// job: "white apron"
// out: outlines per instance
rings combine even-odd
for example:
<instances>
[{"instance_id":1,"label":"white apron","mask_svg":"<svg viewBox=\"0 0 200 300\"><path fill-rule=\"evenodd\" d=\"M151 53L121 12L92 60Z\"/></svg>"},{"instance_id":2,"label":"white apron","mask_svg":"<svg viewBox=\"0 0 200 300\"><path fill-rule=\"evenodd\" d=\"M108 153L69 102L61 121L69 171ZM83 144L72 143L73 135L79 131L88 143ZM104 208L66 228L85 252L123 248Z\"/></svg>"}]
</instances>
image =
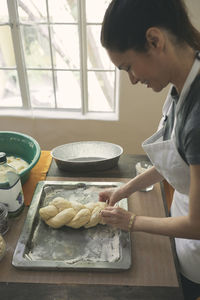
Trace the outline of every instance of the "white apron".
<instances>
[{"instance_id":1,"label":"white apron","mask_svg":"<svg viewBox=\"0 0 200 300\"><path fill-rule=\"evenodd\" d=\"M163 108L163 118L160 123L158 131L145 141L143 142L142 146L152 163L163 177L172 185L175 190L171 210L171 215L172 217L188 215L189 209L189 199L190 177L189 167L181 157L176 147L175 136L175 129L177 118L177 113L186 97L189 91L191 84L199 72L200 66L200 58L198 55L187 78L179 98L176 109L174 124L171 136L171 139L163 141L163 137L164 127L163 129L164 120L169 113L173 101L170 95L170 90ZM200 283L200 240L194 240L175 238L176 250L179 261L181 273L190 280L197 283Z\"/></svg>"}]
</instances>

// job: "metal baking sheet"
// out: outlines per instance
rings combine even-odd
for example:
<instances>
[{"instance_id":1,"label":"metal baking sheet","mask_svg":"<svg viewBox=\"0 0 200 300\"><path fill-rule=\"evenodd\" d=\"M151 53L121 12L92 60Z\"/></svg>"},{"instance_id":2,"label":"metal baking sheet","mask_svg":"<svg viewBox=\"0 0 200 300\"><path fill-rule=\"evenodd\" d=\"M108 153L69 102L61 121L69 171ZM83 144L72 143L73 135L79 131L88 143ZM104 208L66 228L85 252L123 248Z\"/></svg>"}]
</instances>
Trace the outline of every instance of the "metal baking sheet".
<instances>
[{"instance_id":1,"label":"metal baking sheet","mask_svg":"<svg viewBox=\"0 0 200 300\"><path fill-rule=\"evenodd\" d=\"M84 270L105 270L109 271L126 270L130 268L131 264L131 246L130 233L117 229L107 225L98 225L92 228L87 229L83 228L78 229L74 229L64 226L58 229L54 229L50 227L40 218L39 213L40 208L47 205L54 198L59 196L64 197L71 201L74 200L84 204L91 201L98 201L98 195L100 191L106 188L119 186L123 183L117 182L92 182L58 181L40 181L37 186L20 236L14 253L12 263L16 268L31 269ZM127 199L123 199L119 202L119 206L128 210L128 204Z\"/></svg>"}]
</instances>

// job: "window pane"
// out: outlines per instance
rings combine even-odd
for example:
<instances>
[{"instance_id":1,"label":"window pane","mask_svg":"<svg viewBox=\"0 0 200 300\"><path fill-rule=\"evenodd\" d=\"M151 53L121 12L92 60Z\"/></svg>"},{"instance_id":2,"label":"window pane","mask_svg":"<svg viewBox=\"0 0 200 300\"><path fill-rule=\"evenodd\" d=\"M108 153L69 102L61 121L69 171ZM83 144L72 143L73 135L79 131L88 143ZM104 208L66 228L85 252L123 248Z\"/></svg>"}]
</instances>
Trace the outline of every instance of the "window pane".
<instances>
[{"instance_id":1,"label":"window pane","mask_svg":"<svg viewBox=\"0 0 200 300\"><path fill-rule=\"evenodd\" d=\"M20 22L43 22L47 21L47 15L46 4L46 0L21 0L19 1L18 2L18 11Z\"/></svg>"},{"instance_id":2,"label":"window pane","mask_svg":"<svg viewBox=\"0 0 200 300\"><path fill-rule=\"evenodd\" d=\"M56 75L56 87L57 93L56 91L57 104L58 108L63 108L80 109L81 107L81 99L80 78L80 72L76 71L71 72L69 71L57 71L55 75Z\"/></svg>"},{"instance_id":3,"label":"window pane","mask_svg":"<svg viewBox=\"0 0 200 300\"><path fill-rule=\"evenodd\" d=\"M18 78L16 70L0 70L0 106L3 107L21 107L22 105L21 96L19 87Z\"/></svg>"},{"instance_id":4,"label":"window pane","mask_svg":"<svg viewBox=\"0 0 200 300\"><path fill-rule=\"evenodd\" d=\"M54 65L56 68L75 69L80 69L80 63L79 44L78 29L77 25L55 25L51 27L52 37L52 45L53 49Z\"/></svg>"},{"instance_id":5,"label":"window pane","mask_svg":"<svg viewBox=\"0 0 200 300\"><path fill-rule=\"evenodd\" d=\"M15 57L14 53L12 40L11 35L10 27L8 26L1 26L0 29L0 67L14 67L16 66Z\"/></svg>"},{"instance_id":6,"label":"window pane","mask_svg":"<svg viewBox=\"0 0 200 300\"><path fill-rule=\"evenodd\" d=\"M111 1L112 0L86 0L86 18L87 22L100 23L102 23L104 14L106 9Z\"/></svg>"},{"instance_id":7,"label":"window pane","mask_svg":"<svg viewBox=\"0 0 200 300\"><path fill-rule=\"evenodd\" d=\"M50 71L28 71L29 89L30 90L31 106L37 108L50 108L55 107L55 101L53 88L52 77L52 72Z\"/></svg>"},{"instance_id":8,"label":"window pane","mask_svg":"<svg viewBox=\"0 0 200 300\"><path fill-rule=\"evenodd\" d=\"M100 34L101 26L97 25L93 25L95 26L87 26L87 53L88 57L87 62L88 69L101 69L114 70L114 66L113 64L110 60L104 48L101 46L100 41Z\"/></svg>"},{"instance_id":9,"label":"window pane","mask_svg":"<svg viewBox=\"0 0 200 300\"><path fill-rule=\"evenodd\" d=\"M8 12L7 4L7 0L0 0L1 1L0 12L0 23L4 23L9 21Z\"/></svg>"},{"instance_id":10,"label":"window pane","mask_svg":"<svg viewBox=\"0 0 200 300\"><path fill-rule=\"evenodd\" d=\"M110 112L114 110L114 88L115 76L115 72L88 72L88 94L89 111L99 111Z\"/></svg>"},{"instance_id":11,"label":"window pane","mask_svg":"<svg viewBox=\"0 0 200 300\"><path fill-rule=\"evenodd\" d=\"M78 17L77 8L77 1L73 0L61 0L57 1L53 0L50 0L48 1L49 5L49 10L50 22L61 22L65 23L70 22L70 23L77 22Z\"/></svg>"},{"instance_id":12,"label":"window pane","mask_svg":"<svg viewBox=\"0 0 200 300\"><path fill-rule=\"evenodd\" d=\"M21 26L23 44L25 56L26 63L27 67L51 67L50 51L49 40L48 27L45 25L39 25L37 26Z\"/></svg>"}]
</instances>

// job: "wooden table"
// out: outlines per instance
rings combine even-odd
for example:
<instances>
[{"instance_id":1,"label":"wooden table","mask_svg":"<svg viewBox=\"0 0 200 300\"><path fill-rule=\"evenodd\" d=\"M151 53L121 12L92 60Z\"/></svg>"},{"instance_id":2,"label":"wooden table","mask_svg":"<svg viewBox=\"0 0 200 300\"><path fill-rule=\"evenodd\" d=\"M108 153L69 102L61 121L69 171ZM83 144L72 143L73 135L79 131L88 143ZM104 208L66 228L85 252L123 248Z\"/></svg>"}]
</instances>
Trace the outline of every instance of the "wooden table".
<instances>
[{"instance_id":1,"label":"wooden table","mask_svg":"<svg viewBox=\"0 0 200 300\"><path fill-rule=\"evenodd\" d=\"M11 263L14 250L16 246L27 212L28 208L25 208L22 214L10 222L10 229L5 237L8 247L8 251L5 257L0 263L0 299L31 300L39 299L44 300L77 300L81 299L88 300L131 300L135 299L140 300L147 300L183 299L182 290L180 286L177 261L174 248L174 240L167 237L138 232L131 234L132 248L132 267L128 271L114 272L99 272L89 271L85 272L67 271L41 271L19 270L13 267ZM63 180L67 181L71 180L80 181L115 181L126 182L131 178L135 176L135 167L136 162L147 157L132 155L123 155L120 159L118 166L113 169L105 171L93 172L81 174L59 171L53 161L47 176L47 180ZM137 214L158 217L164 217L167 213L167 208L163 186L157 183L151 192L137 192L128 199L129 203L129 210L133 211Z\"/></svg>"}]
</instances>

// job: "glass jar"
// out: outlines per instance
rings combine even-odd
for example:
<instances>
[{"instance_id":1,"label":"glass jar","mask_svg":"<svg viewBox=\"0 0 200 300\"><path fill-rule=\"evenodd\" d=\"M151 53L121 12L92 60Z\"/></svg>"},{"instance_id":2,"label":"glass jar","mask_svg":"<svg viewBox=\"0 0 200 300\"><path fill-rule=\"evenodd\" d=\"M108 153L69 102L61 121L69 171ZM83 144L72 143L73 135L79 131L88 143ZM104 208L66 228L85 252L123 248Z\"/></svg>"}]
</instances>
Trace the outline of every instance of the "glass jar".
<instances>
[{"instance_id":1,"label":"glass jar","mask_svg":"<svg viewBox=\"0 0 200 300\"><path fill-rule=\"evenodd\" d=\"M7 232L9 227L8 226L8 211L6 206L2 203L0 203L0 234L3 235Z\"/></svg>"},{"instance_id":2,"label":"glass jar","mask_svg":"<svg viewBox=\"0 0 200 300\"><path fill-rule=\"evenodd\" d=\"M151 164L146 161L141 161L137 163L135 167L136 169L136 175L139 175L152 167L152 164ZM143 191L147 192L152 190L153 189L153 185L149 186L141 190L141 191L145 192Z\"/></svg>"},{"instance_id":3,"label":"glass jar","mask_svg":"<svg viewBox=\"0 0 200 300\"><path fill-rule=\"evenodd\" d=\"M12 167L7 164L7 158L5 153L4 152L0 152L0 201L6 206L8 210L8 214L11 216L16 216L21 212L24 207L24 199L21 182L20 177L16 170Z\"/></svg>"},{"instance_id":4,"label":"glass jar","mask_svg":"<svg viewBox=\"0 0 200 300\"><path fill-rule=\"evenodd\" d=\"M4 256L6 252L6 243L1 234L0 235L0 262Z\"/></svg>"}]
</instances>

